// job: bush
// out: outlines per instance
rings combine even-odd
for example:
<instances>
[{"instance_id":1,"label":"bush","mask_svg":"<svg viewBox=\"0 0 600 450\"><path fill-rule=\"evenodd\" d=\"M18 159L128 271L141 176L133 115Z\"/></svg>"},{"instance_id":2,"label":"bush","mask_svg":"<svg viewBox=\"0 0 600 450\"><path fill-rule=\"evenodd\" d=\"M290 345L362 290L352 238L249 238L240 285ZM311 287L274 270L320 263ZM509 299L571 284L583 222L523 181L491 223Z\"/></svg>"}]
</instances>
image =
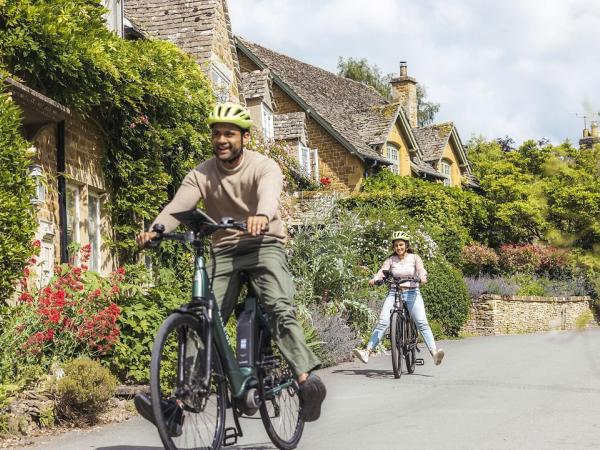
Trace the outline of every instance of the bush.
<instances>
[{"instance_id":1,"label":"bush","mask_svg":"<svg viewBox=\"0 0 600 450\"><path fill-rule=\"evenodd\" d=\"M0 71L0 222L2 229L0 236L0 304L6 301L13 293L16 283L27 260L33 252L32 243L36 226L33 207L29 200L33 194L33 185L28 173L29 158L26 154L27 142L21 137L20 130L21 115L19 109L3 91L4 79Z\"/></svg>"},{"instance_id":2,"label":"bush","mask_svg":"<svg viewBox=\"0 0 600 450\"><path fill-rule=\"evenodd\" d=\"M104 411L109 400L114 396L117 384L116 380L109 371L98 362L85 358L80 358L70 362L64 367L65 376L57 382L57 412L58 417L70 420L82 420L89 423L95 422L98 414Z\"/></svg>"},{"instance_id":3,"label":"bush","mask_svg":"<svg viewBox=\"0 0 600 450\"><path fill-rule=\"evenodd\" d=\"M319 356L322 362L325 367L337 364L351 359L351 352L353 348L357 346L360 341L356 336L356 333L351 329L343 318L326 314L316 309L312 314L312 324L320 340L319 351Z\"/></svg>"},{"instance_id":4,"label":"bush","mask_svg":"<svg viewBox=\"0 0 600 450\"><path fill-rule=\"evenodd\" d=\"M428 273L428 283L421 287L426 307L427 315L429 320L439 322L445 336L457 336L460 329L467 320L471 303L463 277L460 271L442 258L436 258L426 262L425 266Z\"/></svg>"},{"instance_id":5,"label":"bush","mask_svg":"<svg viewBox=\"0 0 600 450\"><path fill-rule=\"evenodd\" d=\"M106 361L113 372L124 382L145 383L149 382L149 369L154 338L160 325L171 311L186 301L187 297L182 296L183 289L179 285L183 280L179 279L174 271L169 269L159 269L153 281L151 274L141 265L126 266L125 286L118 302L121 312L118 322L121 331L120 338L110 353L105 356ZM152 287L150 281L156 283Z\"/></svg>"},{"instance_id":6,"label":"bush","mask_svg":"<svg viewBox=\"0 0 600 450\"><path fill-rule=\"evenodd\" d=\"M485 276L473 277L464 277L469 295L472 299L476 299L484 294L492 294L506 296L511 296L516 294L519 289L519 285L512 279L500 276L493 276L483 275Z\"/></svg>"},{"instance_id":7,"label":"bush","mask_svg":"<svg viewBox=\"0 0 600 450\"><path fill-rule=\"evenodd\" d=\"M19 380L31 372L31 368L38 367L40 372L46 372L53 361L61 362L83 355L99 355L106 354L116 342L120 332L117 321L121 309L115 303L121 290L124 271L122 267L107 277L102 277L97 273L88 271L86 264L90 251L89 245L81 249L81 265L65 264L56 267L54 276L47 286L38 289L34 277L34 271L27 267L21 282L22 290L17 304L2 311L0 337L0 344L3 350L0 354L0 382L7 380Z\"/></svg>"},{"instance_id":8,"label":"bush","mask_svg":"<svg viewBox=\"0 0 600 450\"><path fill-rule=\"evenodd\" d=\"M492 273L496 270L499 259L498 256L494 250L484 245L476 243L464 247L461 251L461 266L465 274L470 275L479 275Z\"/></svg>"}]
</instances>

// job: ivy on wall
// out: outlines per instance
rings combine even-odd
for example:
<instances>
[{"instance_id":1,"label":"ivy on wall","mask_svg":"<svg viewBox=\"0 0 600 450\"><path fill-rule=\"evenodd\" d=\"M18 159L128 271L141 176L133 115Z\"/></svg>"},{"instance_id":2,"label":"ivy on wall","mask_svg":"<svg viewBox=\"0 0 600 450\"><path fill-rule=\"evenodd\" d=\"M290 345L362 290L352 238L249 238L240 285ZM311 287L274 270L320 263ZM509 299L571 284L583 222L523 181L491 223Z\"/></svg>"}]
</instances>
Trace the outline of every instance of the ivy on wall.
<instances>
[{"instance_id":1,"label":"ivy on wall","mask_svg":"<svg viewBox=\"0 0 600 450\"><path fill-rule=\"evenodd\" d=\"M18 131L21 118L19 109L12 101L8 94L0 90L0 305L9 297L19 276L26 260L33 252L31 245L36 226L33 213L33 209L30 199L33 195L33 185L31 179L28 175L28 167L30 160L26 153L27 143ZM3 86L3 78L0 72L0 86Z\"/></svg>"}]
</instances>

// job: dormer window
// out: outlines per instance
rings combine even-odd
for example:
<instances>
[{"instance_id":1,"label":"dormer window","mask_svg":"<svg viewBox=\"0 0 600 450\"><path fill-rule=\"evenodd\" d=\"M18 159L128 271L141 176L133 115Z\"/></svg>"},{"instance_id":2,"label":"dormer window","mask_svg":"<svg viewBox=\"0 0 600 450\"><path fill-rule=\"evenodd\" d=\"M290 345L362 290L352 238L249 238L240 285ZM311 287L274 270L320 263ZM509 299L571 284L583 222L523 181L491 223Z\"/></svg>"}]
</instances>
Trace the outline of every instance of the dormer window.
<instances>
[{"instance_id":1,"label":"dormer window","mask_svg":"<svg viewBox=\"0 0 600 450\"><path fill-rule=\"evenodd\" d=\"M388 143L386 145L387 155L387 159L391 161L392 165L390 166L390 170L395 174L399 174L399 149L396 145Z\"/></svg>"},{"instance_id":2,"label":"dormer window","mask_svg":"<svg viewBox=\"0 0 600 450\"><path fill-rule=\"evenodd\" d=\"M450 163L446 161L442 161L440 166L442 175L445 175L444 184L447 186L452 186L452 168Z\"/></svg>"},{"instance_id":3,"label":"dormer window","mask_svg":"<svg viewBox=\"0 0 600 450\"><path fill-rule=\"evenodd\" d=\"M123 20L124 16L123 7L123 0L102 0L102 6L108 10L104 17L106 21L106 25L109 30L116 33L120 37L124 36L123 29L124 31Z\"/></svg>"},{"instance_id":4,"label":"dormer window","mask_svg":"<svg viewBox=\"0 0 600 450\"><path fill-rule=\"evenodd\" d=\"M272 110L264 103L261 104L262 118L262 128L264 136L266 139L270 140L274 138L274 133L273 114Z\"/></svg>"}]
</instances>

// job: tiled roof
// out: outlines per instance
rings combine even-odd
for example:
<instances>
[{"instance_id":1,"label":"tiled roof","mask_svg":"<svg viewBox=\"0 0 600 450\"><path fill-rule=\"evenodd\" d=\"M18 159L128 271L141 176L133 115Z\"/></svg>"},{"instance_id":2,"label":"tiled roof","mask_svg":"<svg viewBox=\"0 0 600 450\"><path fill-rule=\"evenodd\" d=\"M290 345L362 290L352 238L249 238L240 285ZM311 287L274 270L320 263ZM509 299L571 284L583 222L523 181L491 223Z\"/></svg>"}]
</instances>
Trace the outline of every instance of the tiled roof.
<instances>
[{"instance_id":1,"label":"tiled roof","mask_svg":"<svg viewBox=\"0 0 600 450\"><path fill-rule=\"evenodd\" d=\"M250 72L242 73L242 91L247 101L254 98L264 98L270 88L270 84L269 69L264 69L262 70L257 70Z\"/></svg>"},{"instance_id":2,"label":"tiled roof","mask_svg":"<svg viewBox=\"0 0 600 450\"><path fill-rule=\"evenodd\" d=\"M217 17L218 0L125 0L124 7L126 17L145 34L163 40L167 40L173 43L196 60L200 64L209 61L211 56L213 33Z\"/></svg>"},{"instance_id":3,"label":"tiled roof","mask_svg":"<svg viewBox=\"0 0 600 450\"><path fill-rule=\"evenodd\" d=\"M380 140L379 136L382 132L378 125L382 123L379 117L376 123L370 124L369 117L375 116L378 108L386 109L390 104L370 86L339 76L327 71L275 52L238 37L238 43L250 51L266 67L270 69L275 82L279 79L316 113L352 147L359 157L388 163L391 163L374 150L368 143Z\"/></svg>"},{"instance_id":4,"label":"tiled roof","mask_svg":"<svg viewBox=\"0 0 600 450\"><path fill-rule=\"evenodd\" d=\"M441 173L428 163L424 161L418 160L412 160L411 163L411 169L415 171L417 174L429 176L440 179L444 179L447 177Z\"/></svg>"},{"instance_id":5,"label":"tiled roof","mask_svg":"<svg viewBox=\"0 0 600 450\"><path fill-rule=\"evenodd\" d=\"M303 112L296 112L294 113L274 115L274 134L275 140L282 140L299 139L305 142L307 134L306 127L306 114Z\"/></svg>"},{"instance_id":6,"label":"tiled roof","mask_svg":"<svg viewBox=\"0 0 600 450\"><path fill-rule=\"evenodd\" d=\"M371 107L366 110L355 113L352 117L352 121L357 125L357 130L366 143L372 146L377 147L385 143L389 134L394 121L399 113L400 106L398 102L392 104L378 105Z\"/></svg>"},{"instance_id":7,"label":"tiled roof","mask_svg":"<svg viewBox=\"0 0 600 450\"><path fill-rule=\"evenodd\" d=\"M445 122L447 123L436 124L428 126L413 128L413 133L422 151L424 161L438 161L442 157L445 147L448 141L455 125L451 122Z\"/></svg>"}]
</instances>

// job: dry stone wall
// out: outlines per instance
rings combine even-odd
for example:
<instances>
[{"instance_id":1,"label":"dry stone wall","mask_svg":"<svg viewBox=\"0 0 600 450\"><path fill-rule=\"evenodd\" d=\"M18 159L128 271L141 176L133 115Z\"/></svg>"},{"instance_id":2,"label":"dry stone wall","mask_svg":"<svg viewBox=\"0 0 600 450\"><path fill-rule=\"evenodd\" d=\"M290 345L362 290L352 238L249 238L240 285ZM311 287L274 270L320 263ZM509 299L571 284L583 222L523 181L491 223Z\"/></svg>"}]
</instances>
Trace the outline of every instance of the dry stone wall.
<instances>
[{"instance_id":1,"label":"dry stone wall","mask_svg":"<svg viewBox=\"0 0 600 450\"><path fill-rule=\"evenodd\" d=\"M593 318L593 306L590 297L552 297L484 295L473 301L471 309L470 318L460 331L465 334L488 335L525 333L557 330L570 330L585 324L585 317L592 319L586 326L597 325Z\"/></svg>"}]
</instances>

